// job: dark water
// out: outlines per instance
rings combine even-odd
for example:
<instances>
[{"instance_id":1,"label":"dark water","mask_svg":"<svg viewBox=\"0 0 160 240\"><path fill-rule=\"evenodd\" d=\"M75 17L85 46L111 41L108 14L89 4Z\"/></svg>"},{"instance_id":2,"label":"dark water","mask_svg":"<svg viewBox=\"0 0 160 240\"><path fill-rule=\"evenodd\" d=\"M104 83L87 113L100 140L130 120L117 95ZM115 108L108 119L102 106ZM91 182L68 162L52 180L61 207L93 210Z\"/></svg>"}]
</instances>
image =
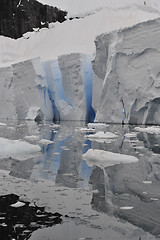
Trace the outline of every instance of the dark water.
<instances>
[{"instance_id":1,"label":"dark water","mask_svg":"<svg viewBox=\"0 0 160 240\"><path fill-rule=\"evenodd\" d=\"M92 139L87 136L93 134L93 130L85 130L87 124L75 122L64 122L59 125L55 125L51 123L41 124L38 125L33 122L8 122L7 125L0 125L0 137L15 140L15 139L41 146L41 152L34 154L19 154L19 148L15 154L10 153L10 148L7 149L8 154L0 154L0 239L4 240L11 239L50 239L68 239L115 239L132 239L143 240L160 239L160 132L159 128L152 128L147 131L141 125L139 130L133 126L109 125L96 127L95 132L110 132L116 134L115 138L109 139ZM123 164L125 163L118 164L118 158L116 163L111 165L105 163L101 164L101 160L93 162L89 162L84 160L82 155L91 148L128 155L137 157L139 162ZM24 202L25 206L14 208L11 205L17 201ZM43 139L50 140L50 142L39 141ZM36 211L43 216L41 220ZM2 140L0 138L0 150ZM57 211L58 216L54 216Z\"/></svg>"}]
</instances>

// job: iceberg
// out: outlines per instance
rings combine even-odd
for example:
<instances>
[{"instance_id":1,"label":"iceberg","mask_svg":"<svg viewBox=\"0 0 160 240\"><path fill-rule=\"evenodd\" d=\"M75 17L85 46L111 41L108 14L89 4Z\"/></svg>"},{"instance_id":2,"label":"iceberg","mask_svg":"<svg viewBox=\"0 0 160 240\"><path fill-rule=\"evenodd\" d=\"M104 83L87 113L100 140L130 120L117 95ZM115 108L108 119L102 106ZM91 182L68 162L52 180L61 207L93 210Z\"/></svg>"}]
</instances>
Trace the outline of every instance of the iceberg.
<instances>
[{"instance_id":1,"label":"iceberg","mask_svg":"<svg viewBox=\"0 0 160 240\"><path fill-rule=\"evenodd\" d=\"M12 157L20 160L24 160L34 156L41 151L41 149L39 145L34 145L29 143L25 141L17 140L11 140L6 138L2 138L1 136L0 141L0 159L2 159L8 157Z\"/></svg>"},{"instance_id":2,"label":"iceberg","mask_svg":"<svg viewBox=\"0 0 160 240\"><path fill-rule=\"evenodd\" d=\"M82 157L87 163L90 167L94 165L98 166L101 168L103 168L116 165L117 164L124 164L129 163L138 162L138 160L136 157L124 154L110 152L108 151L93 149L89 149L86 153L82 155Z\"/></svg>"}]
</instances>

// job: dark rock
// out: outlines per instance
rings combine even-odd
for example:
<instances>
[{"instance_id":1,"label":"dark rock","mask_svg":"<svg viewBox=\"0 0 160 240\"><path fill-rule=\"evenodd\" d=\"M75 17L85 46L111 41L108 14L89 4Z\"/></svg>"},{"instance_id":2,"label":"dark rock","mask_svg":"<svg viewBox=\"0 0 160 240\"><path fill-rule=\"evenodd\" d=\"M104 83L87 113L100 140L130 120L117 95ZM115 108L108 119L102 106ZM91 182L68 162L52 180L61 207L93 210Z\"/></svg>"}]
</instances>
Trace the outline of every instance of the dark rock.
<instances>
[{"instance_id":1,"label":"dark rock","mask_svg":"<svg viewBox=\"0 0 160 240\"><path fill-rule=\"evenodd\" d=\"M10 194L8 195L0 196L0 239L3 240L9 240L13 239L20 240L28 240L32 233L38 229L40 229L54 226L54 225L63 223L62 222L62 216L60 213L54 212L56 213L47 212L45 211L45 207L38 207L35 203L35 206L30 206L30 202L24 202L23 200L24 205L16 208L17 207L12 206L12 204L14 204L18 202L20 197L14 194Z\"/></svg>"},{"instance_id":2,"label":"dark rock","mask_svg":"<svg viewBox=\"0 0 160 240\"><path fill-rule=\"evenodd\" d=\"M48 27L48 23L54 22L59 21L57 22L62 22L66 20L65 17L67 13L67 12L57 9L59 8L48 6L49 5L44 5L34 0L1 0L0 3L0 35L2 35L17 39L17 38L22 37L23 34L29 31L33 31L33 28L39 28Z\"/></svg>"}]
</instances>

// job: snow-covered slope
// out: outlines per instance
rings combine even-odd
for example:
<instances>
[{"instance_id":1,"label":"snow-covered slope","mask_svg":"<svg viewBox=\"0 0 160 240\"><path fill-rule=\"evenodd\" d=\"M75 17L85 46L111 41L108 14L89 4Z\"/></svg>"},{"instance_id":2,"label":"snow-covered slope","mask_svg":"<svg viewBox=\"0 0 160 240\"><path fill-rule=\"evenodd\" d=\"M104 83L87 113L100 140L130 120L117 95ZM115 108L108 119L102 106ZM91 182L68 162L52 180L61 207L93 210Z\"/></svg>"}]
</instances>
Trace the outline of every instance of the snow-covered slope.
<instances>
[{"instance_id":1,"label":"snow-covered slope","mask_svg":"<svg viewBox=\"0 0 160 240\"><path fill-rule=\"evenodd\" d=\"M143 1L114 1L106 0L102 1L98 0L76 1L66 0L54 2L50 0L51 3L69 11L68 15L77 15L82 11L85 17L78 19L68 20L63 23L59 23L51 24L51 29L44 29L36 32L24 34L24 37L16 40L0 36L0 66L7 66L12 63L30 59L36 57L41 57L42 60L54 59L61 55L78 52L81 53L93 54L95 50L94 40L96 36L102 33L108 32L128 26L131 26L137 23L156 18L160 16L158 9L160 9L160 4L156 1L152 1L152 7L149 2L145 7ZM88 15L89 12L93 14Z\"/></svg>"},{"instance_id":2,"label":"snow-covered slope","mask_svg":"<svg viewBox=\"0 0 160 240\"><path fill-rule=\"evenodd\" d=\"M146 4L144 4L144 0L95 0L46 0L37 0L43 4L47 4L51 6L56 6L59 8L68 12L68 18L71 17L80 17L85 16L88 14L92 14L101 10L105 8L118 10L117 9L129 8L133 8L136 7L142 9L145 7L145 11L154 12L158 11L159 8L160 10L160 2L156 0L145 0Z\"/></svg>"}]
</instances>

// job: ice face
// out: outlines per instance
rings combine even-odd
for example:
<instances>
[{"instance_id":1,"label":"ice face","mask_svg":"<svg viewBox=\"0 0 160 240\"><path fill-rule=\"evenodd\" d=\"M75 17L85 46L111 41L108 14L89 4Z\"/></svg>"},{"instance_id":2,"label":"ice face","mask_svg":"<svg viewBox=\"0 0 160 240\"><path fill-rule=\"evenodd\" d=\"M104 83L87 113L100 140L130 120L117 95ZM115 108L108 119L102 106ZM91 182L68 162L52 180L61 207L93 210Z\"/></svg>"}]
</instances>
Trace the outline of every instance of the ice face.
<instances>
[{"instance_id":1,"label":"ice face","mask_svg":"<svg viewBox=\"0 0 160 240\"><path fill-rule=\"evenodd\" d=\"M144 124L160 124L160 109L159 86L159 67L160 69L159 60L159 46L158 42L159 36L159 19L151 21L139 24L133 27L114 32L110 34L104 34L97 37L96 41L97 51L95 61L93 62L94 76L93 91L95 98L99 101L96 107L97 112L95 121L98 122L121 123ZM96 91L99 80L104 79L103 84L100 91ZM104 57L104 49L108 56L107 61ZM148 38L148 33L152 37ZM94 99L93 104L94 106Z\"/></svg>"},{"instance_id":2,"label":"ice face","mask_svg":"<svg viewBox=\"0 0 160 240\"><path fill-rule=\"evenodd\" d=\"M14 101L14 96L13 79L13 74L12 67L8 67L4 68L0 68L0 91L1 89L0 96L0 107L1 119L11 119L16 120L17 118L17 116Z\"/></svg>"},{"instance_id":3,"label":"ice face","mask_svg":"<svg viewBox=\"0 0 160 240\"><path fill-rule=\"evenodd\" d=\"M84 86L86 101L87 115L87 119L89 122L93 122L95 117L95 112L93 108L92 107L92 95L93 77L93 72L91 62L91 56L89 55L82 55L82 71Z\"/></svg>"},{"instance_id":4,"label":"ice face","mask_svg":"<svg viewBox=\"0 0 160 240\"><path fill-rule=\"evenodd\" d=\"M79 54L71 54L69 55L60 56L57 61L57 59L46 62L43 62L44 69L46 74L47 83L48 87L49 97L52 103L52 106L54 110L54 120L73 120L94 121L94 111L91 105L92 103L92 81L93 77L91 61L91 56Z\"/></svg>"},{"instance_id":5,"label":"ice face","mask_svg":"<svg viewBox=\"0 0 160 240\"><path fill-rule=\"evenodd\" d=\"M33 59L35 60L30 60L13 65L13 74L14 98L15 106L18 119L32 119L38 121L45 119L46 120L52 120L54 116L50 100L49 101L48 90L46 83L45 75L44 73L39 59Z\"/></svg>"}]
</instances>

